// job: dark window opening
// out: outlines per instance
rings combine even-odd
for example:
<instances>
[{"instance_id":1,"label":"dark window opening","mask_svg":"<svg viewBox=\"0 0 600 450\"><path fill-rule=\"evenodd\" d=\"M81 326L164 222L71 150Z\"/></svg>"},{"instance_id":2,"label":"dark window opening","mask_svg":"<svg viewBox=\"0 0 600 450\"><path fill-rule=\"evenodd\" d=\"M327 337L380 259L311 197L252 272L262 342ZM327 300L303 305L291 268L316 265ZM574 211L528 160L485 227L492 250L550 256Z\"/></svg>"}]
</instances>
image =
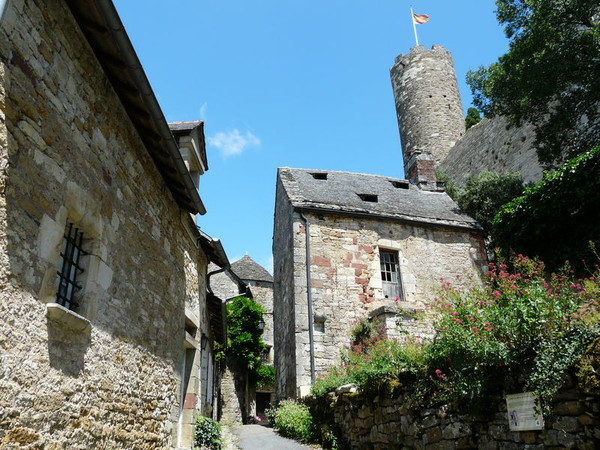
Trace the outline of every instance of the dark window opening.
<instances>
[{"instance_id":1,"label":"dark window opening","mask_svg":"<svg viewBox=\"0 0 600 450\"><path fill-rule=\"evenodd\" d=\"M399 301L404 301L403 296L399 266L398 253L394 251L390 251L380 250L380 264L381 274L383 293L385 298L391 299Z\"/></svg>"},{"instance_id":2,"label":"dark window opening","mask_svg":"<svg viewBox=\"0 0 600 450\"><path fill-rule=\"evenodd\" d=\"M191 337L195 339L196 337L197 329L196 325L192 322L192 320L187 317L185 319L185 330Z\"/></svg>"},{"instance_id":3,"label":"dark window opening","mask_svg":"<svg viewBox=\"0 0 600 450\"><path fill-rule=\"evenodd\" d=\"M407 181L391 181L392 185L396 188L403 189L409 189L409 182Z\"/></svg>"},{"instance_id":4,"label":"dark window opening","mask_svg":"<svg viewBox=\"0 0 600 450\"><path fill-rule=\"evenodd\" d=\"M73 311L81 305L74 300L75 292L81 290L82 286L77 283L77 276L85 271L80 264L80 260L81 256L87 254L82 250L83 233L71 223L68 222L63 241L63 248L61 254L60 271L58 271L59 280L56 301L59 304Z\"/></svg>"},{"instance_id":5,"label":"dark window opening","mask_svg":"<svg viewBox=\"0 0 600 450\"><path fill-rule=\"evenodd\" d=\"M378 201L378 196L373 194L358 194L359 197L364 201L369 202L373 202L377 203Z\"/></svg>"},{"instance_id":6,"label":"dark window opening","mask_svg":"<svg viewBox=\"0 0 600 450\"><path fill-rule=\"evenodd\" d=\"M321 180L327 180L328 174L326 173L311 173L311 174L314 179Z\"/></svg>"}]
</instances>

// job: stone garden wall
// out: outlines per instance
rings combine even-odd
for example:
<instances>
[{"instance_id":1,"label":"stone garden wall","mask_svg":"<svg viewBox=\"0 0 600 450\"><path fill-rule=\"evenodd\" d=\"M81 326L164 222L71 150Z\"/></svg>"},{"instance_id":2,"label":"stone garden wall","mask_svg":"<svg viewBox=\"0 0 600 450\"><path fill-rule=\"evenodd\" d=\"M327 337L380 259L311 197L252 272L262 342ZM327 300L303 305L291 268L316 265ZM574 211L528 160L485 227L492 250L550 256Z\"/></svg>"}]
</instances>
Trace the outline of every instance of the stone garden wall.
<instances>
[{"instance_id":1,"label":"stone garden wall","mask_svg":"<svg viewBox=\"0 0 600 450\"><path fill-rule=\"evenodd\" d=\"M360 449L490 449L539 449L558 448L596 449L600 440L600 397L586 392L578 386L570 383L555 396L552 405L552 414L545 418L544 430L513 432L509 430L506 402L500 399L493 402L487 411L469 415L443 406L412 411L403 407L406 392L400 390L375 396L349 392L330 394L326 400L310 398L306 399L311 408L313 415L338 430L345 443L343 448Z\"/></svg>"}]
</instances>

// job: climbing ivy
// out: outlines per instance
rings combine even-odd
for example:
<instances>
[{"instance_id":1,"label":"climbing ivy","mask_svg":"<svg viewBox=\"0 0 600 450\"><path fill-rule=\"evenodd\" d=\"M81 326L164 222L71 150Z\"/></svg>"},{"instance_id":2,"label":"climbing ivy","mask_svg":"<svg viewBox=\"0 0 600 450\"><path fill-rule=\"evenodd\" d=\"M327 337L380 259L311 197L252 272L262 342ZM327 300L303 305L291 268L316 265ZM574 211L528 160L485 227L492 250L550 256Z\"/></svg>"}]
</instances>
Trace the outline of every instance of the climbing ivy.
<instances>
[{"instance_id":1,"label":"climbing ivy","mask_svg":"<svg viewBox=\"0 0 600 450\"><path fill-rule=\"evenodd\" d=\"M252 383L270 383L273 378L270 369L264 369L261 358L266 348L262 336L263 330L259 326L265 309L253 299L241 296L233 299L227 304L227 334L228 340L225 355L231 357L239 364L249 369L249 378Z\"/></svg>"},{"instance_id":2,"label":"climbing ivy","mask_svg":"<svg viewBox=\"0 0 600 450\"><path fill-rule=\"evenodd\" d=\"M504 206L493 220L492 233L496 243L505 253L523 254L536 256L545 261L547 268L554 270L563 265L565 260L569 260L574 270L579 271L584 270L586 265L584 260L591 261L594 257L594 246L600 245L600 146L569 161L557 171L549 174L540 182L526 189L524 194Z\"/></svg>"}]
</instances>

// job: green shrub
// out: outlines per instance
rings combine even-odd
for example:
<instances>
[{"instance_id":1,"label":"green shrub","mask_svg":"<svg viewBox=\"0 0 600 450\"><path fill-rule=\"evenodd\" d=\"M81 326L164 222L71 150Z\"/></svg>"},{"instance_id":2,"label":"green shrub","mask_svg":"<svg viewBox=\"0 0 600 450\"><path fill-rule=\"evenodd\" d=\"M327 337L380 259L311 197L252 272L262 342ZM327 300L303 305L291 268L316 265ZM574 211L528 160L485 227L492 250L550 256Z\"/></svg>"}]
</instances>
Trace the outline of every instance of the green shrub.
<instances>
[{"instance_id":1,"label":"green shrub","mask_svg":"<svg viewBox=\"0 0 600 450\"><path fill-rule=\"evenodd\" d=\"M194 444L195 448L205 448L211 450L219 450L222 448L221 431L221 425L215 420L202 416L198 416L196 420L194 434Z\"/></svg>"},{"instance_id":2,"label":"green shrub","mask_svg":"<svg viewBox=\"0 0 600 450\"><path fill-rule=\"evenodd\" d=\"M478 221L488 235L492 227L492 221L503 205L509 202L522 194L524 189L522 176L518 173L505 174L501 174L484 170L475 176L470 175L466 178L464 186L460 188L454 198L459 207L465 212Z\"/></svg>"},{"instance_id":3,"label":"green shrub","mask_svg":"<svg viewBox=\"0 0 600 450\"><path fill-rule=\"evenodd\" d=\"M270 365L262 365L256 370L257 382L258 385L271 386L275 384L276 378L276 371L274 366Z\"/></svg>"},{"instance_id":4,"label":"green shrub","mask_svg":"<svg viewBox=\"0 0 600 450\"><path fill-rule=\"evenodd\" d=\"M317 378L311 390L313 395L320 396L333 391L338 387L350 383L354 383L364 391L375 391L387 383L396 379L401 374L418 374L423 370L425 359L424 352L424 342L415 340L408 340L403 343L387 339L380 330L375 336L363 336L363 340L346 350L342 351L342 367L332 367L325 376Z\"/></svg>"},{"instance_id":5,"label":"green shrub","mask_svg":"<svg viewBox=\"0 0 600 450\"><path fill-rule=\"evenodd\" d=\"M354 382L354 380L350 375L346 373L345 368L331 367L326 375L317 377L311 388L311 393L316 396L321 396L334 391L340 386Z\"/></svg>"},{"instance_id":6,"label":"green shrub","mask_svg":"<svg viewBox=\"0 0 600 450\"><path fill-rule=\"evenodd\" d=\"M590 242L600 245L600 145L596 148L569 161L561 168L549 174L540 182L526 189L524 194L504 206L493 220L492 233L495 242L503 251L515 254L519 253L538 257L544 261L549 269L558 270L566 260L570 260L575 270L579 273L586 268L582 260L593 260L595 254Z\"/></svg>"},{"instance_id":7,"label":"green shrub","mask_svg":"<svg viewBox=\"0 0 600 450\"><path fill-rule=\"evenodd\" d=\"M267 411L267 416L274 429L283 436L306 443L314 442L316 438L316 427L311 414L307 406L292 400L283 400L276 409Z\"/></svg>"},{"instance_id":8,"label":"green shrub","mask_svg":"<svg viewBox=\"0 0 600 450\"><path fill-rule=\"evenodd\" d=\"M586 347L599 333L594 321L597 317L598 299L598 272L586 280L573 278L569 267L557 274L547 277L542 263L520 255L512 261L515 270L509 271L506 264L490 264L489 281L483 288L457 291L450 283L443 283L441 298L437 305L439 317L435 324L436 337L427 350L429 372L427 379L434 400L466 401L474 403L479 399L484 400L507 380L513 380L515 389L532 390L546 399L562 384L565 371L574 366Z\"/></svg>"},{"instance_id":9,"label":"green shrub","mask_svg":"<svg viewBox=\"0 0 600 450\"><path fill-rule=\"evenodd\" d=\"M467 115L465 118L465 126L467 130L474 125L478 124L482 119L481 116L480 112L475 108L471 107L469 107L467 111Z\"/></svg>"}]
</instances>

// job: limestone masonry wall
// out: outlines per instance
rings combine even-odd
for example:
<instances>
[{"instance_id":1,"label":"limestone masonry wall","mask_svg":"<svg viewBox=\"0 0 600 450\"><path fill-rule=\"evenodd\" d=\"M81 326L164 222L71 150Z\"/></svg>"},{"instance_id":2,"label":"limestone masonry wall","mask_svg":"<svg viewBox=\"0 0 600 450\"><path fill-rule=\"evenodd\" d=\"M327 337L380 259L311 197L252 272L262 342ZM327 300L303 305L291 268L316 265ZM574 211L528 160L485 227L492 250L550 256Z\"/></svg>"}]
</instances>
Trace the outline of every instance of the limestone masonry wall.
<instances>
[{"instance_id":1,"label":"limestone masonry wall","mask_svg":"<svg viewBox=\"0 0 600 450\"><path fill-rule=\"evenodd\" d=\"M292 207L279 178L276 189L276 203L274 223L273 249L274 263L274 279L273 330L278 339L277 344L274 348L274 361L277 374L276 387L275 387L278 398L287 398L296 396L296 359L295 336L295 286L306 286L305 271L295 272L302 269L301 262L295 262L300 259L301 255L295 256L294 234L299 232L298 227L292 221ZM301 278L304 273L304 282Z\"/></svg>"},{"instance_id":2,"label":"limestone masonry wall","mask_svg":"<svg viewBox=\"0 0 600 450\"><path fill-rule=\"evenodd\" d=\"M574 448L582 450L594 450L600 440L600 408L599 397L588 393L579 387L570 385L559 391L552 404L552 415L545 418L544 430L534 431L510 432L505 400L498 400L490 409L478 414L470 415L460 413L445 406L414 411L402 407L406 393L400 390L374 397L356 393L332 394L326 399L307 399L313 415L338 429L345 442L340 448L385 450L389 449L482 449L489 450L506 449L510 450L555 448L559 449Z\"/></svg>"},{"instance_id":3,"label":"limestone masonry wall","mask_svg":"<svg viewBox=\"0 0 600 450\"><path fill-rule=\"evenodd\" d=\"M274 326L273 319L273 283L264 281L252 281L248 283L255 299L264 309L263 318L265 325L262 336L263 340L267 344L273 349L274 345L274 337L273 330ZM266 364L273 364L273 350L271 350L267 356Z\"/></svg>"},{"instance_id":4,"label":"limestone masonry wall","mask_svg":"<svg viewBox=\"0 0 600 450\"><path fill-rule=\"evenodd\" d=\"M536 152L533 146L534 132L531 125L526 124L521 127L509 127L505 117L495 117L491 119L485 118L478 124L470 128L439 164L439 168L452 179L461 184L469 174L476 175L483 170L498 172L505 174L518 172L522 175L525 182L535 182L541 180L543 174L543 170L538 160Z\"/></svg>"},{"instance_id":5,"label":"limestone masonry wall","mask_svg":"<svg viewBox=\"0 0 600 450\"><path fill-rule=\"evenodd\" d=\"M0 306L0 448L88 449L93 448L166 448L177 443L173 438L182 402L179 387L183 363L184 311L188 307L199 329L206 329L204 305L206 259L190 235L188 214L180 211L63 0L12 0L0 33ZM82 328L88 319L91 327L78 330L47 316L47 302L54 302L60 248L67 220L84 231L85 271L81 278L83 288L78 295ZM185 397L187 412L194 415L193 397Z\"/></svg>"}]
</instances>

